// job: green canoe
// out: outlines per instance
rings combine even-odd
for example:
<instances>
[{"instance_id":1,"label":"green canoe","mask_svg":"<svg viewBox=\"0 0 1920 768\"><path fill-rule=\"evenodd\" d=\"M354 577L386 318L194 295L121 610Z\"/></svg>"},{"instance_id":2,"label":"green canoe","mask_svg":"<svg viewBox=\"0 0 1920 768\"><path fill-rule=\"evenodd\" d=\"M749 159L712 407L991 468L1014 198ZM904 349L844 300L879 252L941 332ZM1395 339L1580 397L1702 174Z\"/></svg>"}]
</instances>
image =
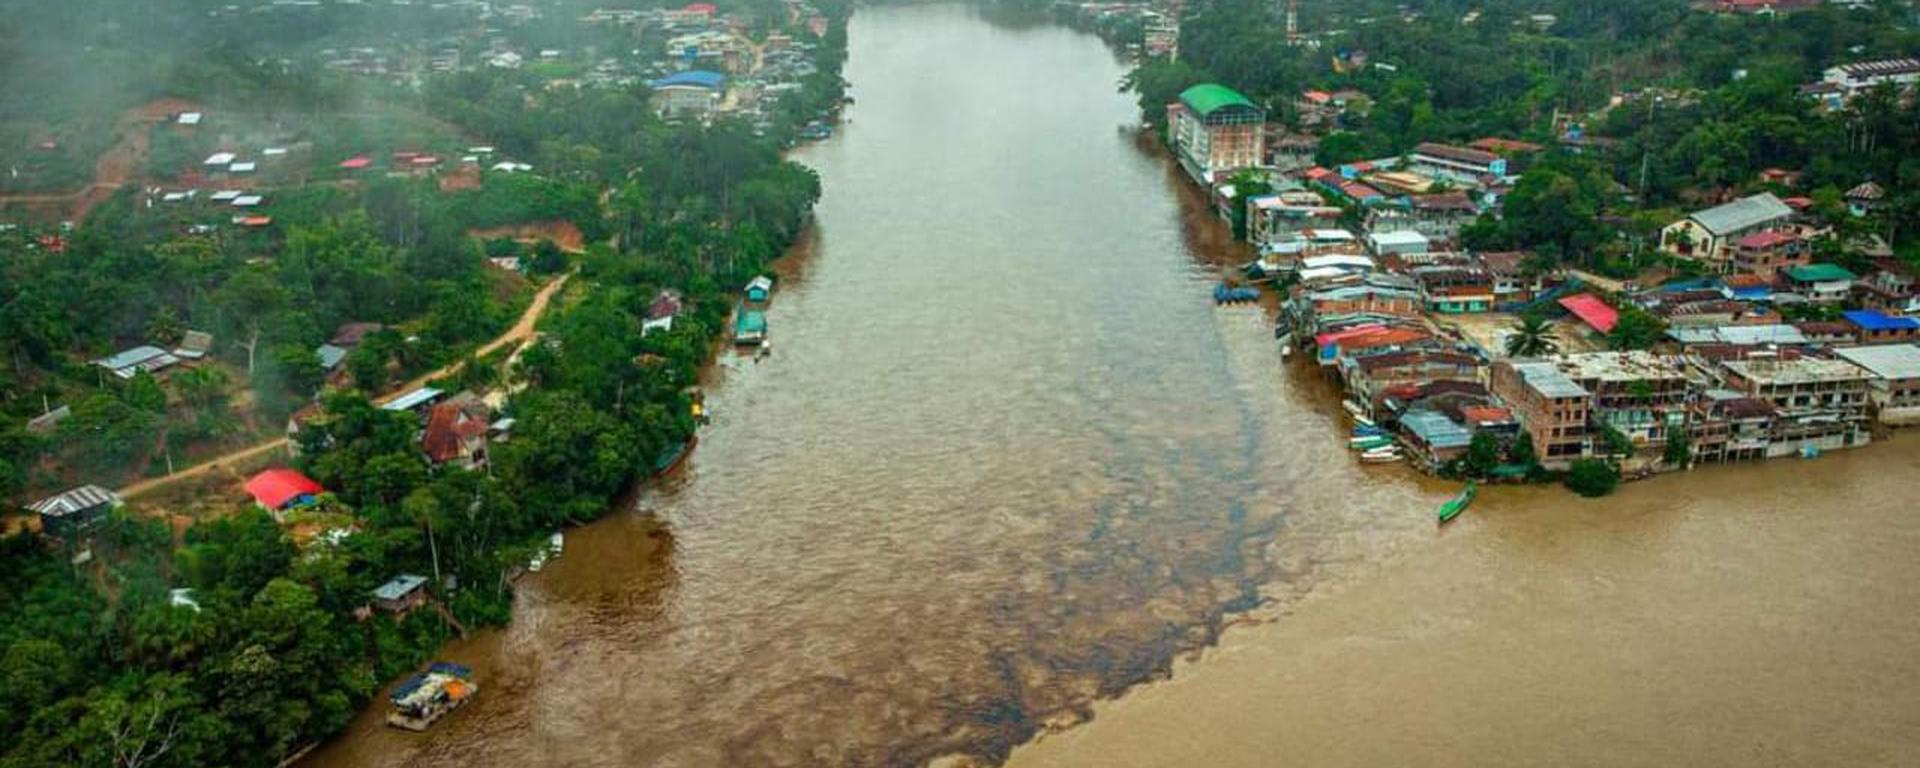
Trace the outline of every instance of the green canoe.
<instances>
[{"instance_id":1,"label":"green canoe","mask_svg":"<svg viewBox=\"0 0 1920 768\"><path fill-rule=\"evenodd\" d=\"M1457 496L1441 505L1438 511L1438 521L1443 524L1453 519L1463 512L1472 501L1476 493L1476 482L1470 480L1466 486Z\"/></svg>"}]
</instances>

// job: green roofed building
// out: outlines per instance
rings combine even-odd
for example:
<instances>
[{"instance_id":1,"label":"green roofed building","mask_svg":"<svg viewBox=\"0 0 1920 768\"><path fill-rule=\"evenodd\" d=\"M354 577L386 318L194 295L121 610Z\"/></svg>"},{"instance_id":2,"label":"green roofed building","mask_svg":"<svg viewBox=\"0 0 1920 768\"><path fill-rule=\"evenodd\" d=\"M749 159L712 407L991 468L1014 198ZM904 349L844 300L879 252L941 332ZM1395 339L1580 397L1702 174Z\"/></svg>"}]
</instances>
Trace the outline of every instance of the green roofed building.
<instances>
[{"instance_id":1,"label":"green roofed building","mask_svg":"<svg viewBox=\"0 0 1920 768\"><path fill-rule=\"evenodd\" d=\"M1234 171L1261 166L1265 162L1264 127L1267 113L1236 90L1217 84L1203 84L1190 87L1181 93L1178 101L1168 105L1168 127L1176 156L1187 171L1199 184L1210 187Z\"/></svg>"},{"instance_id":2,"label":"green roofed building","mask_svg":"<svg viewBox=\"0 0 1920 768\"><path fill-rule=\"evenodd\" d=\"M1816 303L1830 304L1843 302L1849 297L1856 276L1840 266L1828 263L1816 263L1793 267L1786 271L1787 281L1797 293Z\"/></svg>"}]
</instances>

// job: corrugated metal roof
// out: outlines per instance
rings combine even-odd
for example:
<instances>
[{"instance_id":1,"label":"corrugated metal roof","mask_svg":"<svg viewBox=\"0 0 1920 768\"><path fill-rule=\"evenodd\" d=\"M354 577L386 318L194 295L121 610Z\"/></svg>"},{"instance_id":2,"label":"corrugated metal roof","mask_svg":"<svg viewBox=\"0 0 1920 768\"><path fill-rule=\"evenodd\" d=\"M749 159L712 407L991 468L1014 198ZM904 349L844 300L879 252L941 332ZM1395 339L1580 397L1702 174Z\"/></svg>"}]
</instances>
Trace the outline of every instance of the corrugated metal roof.
<instances>
[{"instance_id":1,"label":"corrugated metal roof","mask_svg":"<svg viewBox=\"0 0 1920 768\"><path fill-rule=\"evenodd\" d=\"M719 91L725 86L726 76L716 72L701 70L690 70L677 73L651 81L648 86L656 90L669 87L696 87Z\"/></svg>"},{"instance_id":2,"label":"corrugated metal roof","mask_svg":"<svg viewBox=\"0 0 1920 768\"><path fill-rule=\"evenodd\" d=\"M1258 111L1258 107L1242 94L1223 85L1208 83L1193 86L1180 93L1179 100L1203 119L1222 108L1234 108Z\"/></svg>"},{"instance_id":3,"label":"corrugated metal roof","mask_svg":"<svg viewBox=\"0 0 1920 768\"><path fill-rule=\"evenodd\" d=\"M1602 333L1611 332L1619 320L1619 311L1595 296L1585 293L1560 299L1558 303L1590 326Z\"/></svg>"},{"instance_id":4,"label":"corrugated metal roof","mask_svg":"<svg viewBox=\"0 0 1920 768\"><path fill-rule=\"evenodd\" d=\"M381 406L386 411L407 411L438 398L444 392L428 386L408 392Z\"/></svg>"},{"instance_id":5,"label":"corrugated metal roof","mask_svg":"<svg viewBox=\"0 0 1920 768\"><path fill-rule=\"evenodd\" d=\"M400 599L427 583L425 577L412 574L401 574L380 586L373 591L374 598L390 601Z\"/></svg>"},{"instance_id":6,"label":"corrugated metal roof","mask_svg":"<svg viewBox=\"0 0 1920 768\"><path fill-rule=\"evenodd\" d=\"M1531 388L1548 398L1581 397L1588 396L1588 392L1559 370L1557 366L1549 362L1532 361L1510 363Z\"/></svg>"},{"instance_id":7,"label":"corrugated metal roof","mask_svg":"<svg viewBox=\"0 0 1920 768\"><path fill-rule=\"evenodd\" d=\"M348 350L331 344L322 344L314 352L325 370L331 370L335 368L342 362L348 354Z\"/></svg>"},{"instance_id":8,"label":"corrugated metal roof","mask_svg":"<svg viewBox=\"0 0 1920 768\"><path fill-rule=\"evenodd\" d=\"M93 361L102 367L117 370L130 368L141 363L153 360L167 354L165 350L149 345L142 345L119 352L111 356Z\"/></svg>"},{"instance_id":9,"label":"corrugated metal roof","mask_svg":"<svg viewBox=\"0 0 1920 768\"><path fill-rule=\"evenodd\" d=\"M1771 193L1762 193L1694 213L1690 218L1716 236L1748 228L1765 222L1790 216L1793 210Z\"/></svg>"},{"instance_id":10,"label":"corrugated metal roof","mask_svg":"<svg viewBox=\"0 0 1920 768\"><path fill-rule=\"evenodd\" d=\"M41 500L31 505L30 509L43 517L59 518L104 505L116 505L121 501L115 492L96 485L89 484L67 490L59 494Z\"/></svg>"},{"instance_id":11,"label":"corrugated metal roof","mask_svg":"<svg viewBox=\"0 0 1920 768\"><path fill-rule=\"evenodd\" d=\"M1790 268L1787 272L1790 279L1799 282L1827 282L1850 281L1856 279L1856 275L1837 265L1826 263L1818 263Z\"/></svg>"},{"instance_id":12,"label":"corrugated metal roof","mask_svg":"<svg viewBox=\"0 0 1920 768\"><path fill-rule=\"evenodd\" d=\"M1834 353L1844 359L1871 372L1877 377L1885 379L1911 379L1920 378L1920 347L1912 344L1893 344L1834 349Z\"/></svg>"},{"instance_id":13,"label":"corrugated metal roof","mask_svg":"<svg viewBox=\"0 0 1920 768\"><path fill-rule=\"evenodd\" d=\"M1862 329L1872 331L1920 329L1920 321L1909 317L1891 316L1875 310L1853 310L1842 313L1846 320Z\"/></svg>"},{"instance_id":14,"label":"corrugated metal roof","mask_svg":"<svg viewBox=\"0 0 1920 768\"><path fill-rule=\"evenodd\" d=\"M1801 330L1791 325L1779 324L1761 325L1735 325L1705 328L1680 326L1669 329L1666 335L1683 344L1728 344L1742 346L1769 344L1792 346L1804 345L1810 342Z\"/></svg>"},{"instance_id":15,"label":"corrugated metal roof","mask_svg":"<svg viewBox=\"0 0 1920 768\"><path fill-rule=\"evenodd\" d=\"M1472 440L1472 432L1441 413L1426 409L1415 409L1402 414L1399 419L1400 426L1428 445L1437 448L1458 448L1468 446Z\"/></svg>"}]
</instances>

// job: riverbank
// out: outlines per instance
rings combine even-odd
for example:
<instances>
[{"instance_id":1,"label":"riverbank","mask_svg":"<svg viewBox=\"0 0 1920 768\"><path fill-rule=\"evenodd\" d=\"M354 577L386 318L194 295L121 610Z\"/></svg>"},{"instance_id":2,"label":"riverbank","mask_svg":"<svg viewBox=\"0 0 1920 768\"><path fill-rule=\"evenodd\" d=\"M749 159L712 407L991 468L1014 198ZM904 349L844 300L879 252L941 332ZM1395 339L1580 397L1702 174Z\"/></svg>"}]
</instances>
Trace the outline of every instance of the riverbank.
<instances>
[{"instance_id":1,"label":"riverbank","mask_svg":"<svg viewBox=\"0 0 1920 768\"><path fill-rule=\"evenodd\" d=\"M1920 661L1909 645L1919 631L1920 519L1911 512L1906 485L1920 465L1920 440L1905 435L1880 448L1824 458L1821 472L1787 480L1765 465L1721 466L1638 483L1605 500L1582 501L1549 487L1484 490L1473 511L1430 545L1407 549L1341 588L1313 595L1271 622L1227 632L1219 646L1180 666L1171 678L1096 706L1091 723L1043 737L1014 753L1011 766L1268 766L1276 761L1315 766L1678 765L1910 765L1920 760Z\"/></svg>"}]
</instances>

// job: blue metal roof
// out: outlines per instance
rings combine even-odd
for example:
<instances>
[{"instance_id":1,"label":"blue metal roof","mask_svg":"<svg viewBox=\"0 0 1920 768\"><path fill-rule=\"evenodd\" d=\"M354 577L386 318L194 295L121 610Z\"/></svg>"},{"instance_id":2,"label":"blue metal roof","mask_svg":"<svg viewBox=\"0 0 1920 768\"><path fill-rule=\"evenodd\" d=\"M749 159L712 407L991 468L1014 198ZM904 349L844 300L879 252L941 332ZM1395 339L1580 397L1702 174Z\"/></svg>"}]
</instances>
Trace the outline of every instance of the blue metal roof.
<instances>
[{"instance_id":1,"label":"blue metal roof","mask_svg":"<svg viewBox=\"0 0 1920 768\"><path fill-rule=\"evenodd\" d=\"M1437 448L1455 448L1468 446L1472 440L1472 432L1439 412L1425 409L1409 410L1399 418L1400 426L1430 446Z\"/></svg>"},{"instance_id":2,"label":"blue metal roof","mask_svg":"<svg viewBox=\"0 0 1920 768\"><path fill-rule=\"evenodd\" d=\"M1870 310L1853 310L1841 313L1847 320L1862 329L1872 331L1913 329L1920 328L1920 321L1910 317L1890 316L1878 311Z\"/></svg>"},{"instance_id":3,"label":"blue metal roof","mask_svg":"<svg viewBox=\"0 0 1920 768\"><path fill-rule=\"evenodd\" d=\"M648 85L655 90L659 89L678 86L688 86L719 90L725 87L726 76L720 73L703 70L688 70L651 81Z\"/></svg>"},{"instance_id":4,"label":"blue metal roof","mask_svg":"<svg viewBox=\"0 0 1920 768\"><path fill-rule=\"evenodd\" d=\"M406 393L382 406L384 410L397 412L408 411L419 406L432 402L444 393L440 390L429 387L424 387Z\"/></svg>"}]
</instances>

